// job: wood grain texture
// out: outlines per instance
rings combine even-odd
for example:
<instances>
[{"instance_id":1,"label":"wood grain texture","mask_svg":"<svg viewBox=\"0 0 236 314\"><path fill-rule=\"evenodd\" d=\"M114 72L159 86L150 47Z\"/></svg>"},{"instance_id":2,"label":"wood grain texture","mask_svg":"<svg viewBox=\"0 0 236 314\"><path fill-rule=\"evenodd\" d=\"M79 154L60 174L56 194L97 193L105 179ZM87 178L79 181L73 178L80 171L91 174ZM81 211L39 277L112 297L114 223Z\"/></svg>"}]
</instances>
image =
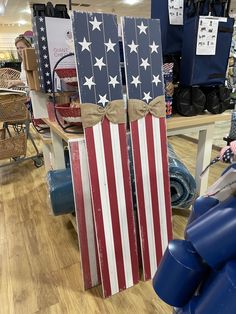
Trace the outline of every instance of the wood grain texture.
<instances>
[{"instance_id":1,"label":"wood grain texture","mask_svg":"<svg viewBox=\"0 0 236 314\"><path fill-rule=\"evenodd\" d=\"M68 216L55 217L51 215L48 198L44 167L36 169L31 160L26 162L0 169L0 305L0 313L7 314L85 314L96 313L147 314L151 313L166 314L172 313L172 308L168 306L159 299L152 288L151 281L142 282L131 288L105 300L102 297L101 286L83 292L77 239L77 235ZM168 139L173 145L176 152L193 174L195 170L196 144L178 137L172 137ZM183 238L183 231L189 212L188 210L173 210L173 218L174 238ZM226 165L219 163L210 168L210 185L215 181L226 166ZM212 158L216 155L218 151L213 151Z\"/></svg>"}]
</instances>

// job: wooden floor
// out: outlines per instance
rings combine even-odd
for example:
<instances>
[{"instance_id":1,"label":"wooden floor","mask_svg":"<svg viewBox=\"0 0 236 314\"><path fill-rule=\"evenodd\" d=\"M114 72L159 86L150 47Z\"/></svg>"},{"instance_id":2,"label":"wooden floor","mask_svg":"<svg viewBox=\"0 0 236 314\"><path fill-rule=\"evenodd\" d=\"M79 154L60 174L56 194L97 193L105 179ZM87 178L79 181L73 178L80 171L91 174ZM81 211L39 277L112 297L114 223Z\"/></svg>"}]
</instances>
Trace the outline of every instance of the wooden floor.
<instances>
[{"instance_id":1,"label":"wooden floor","mask_svg":"<svg viewBox=\"0 0 236 314\"><path fill-rule=\"evenodd\" d=\"M78 248L77 235L70 221L67 216L53 217L50 211L47 189L45 182L45 172L44 167L36 168L31 160L17 165L10 166L0 169L0 314L16 313L23 314L33 313L42 314L112 313L127 313L131 314L152 313L165 314L172 313L172 309L159 300L154 291L150 282L141 282L134 287L105 300L102 298L101 287L94 288L86 292L82 290L80 259ZM173 137L169 139L179 156L194 174L194 168L196 153L196 145L184 139ZM183 231L189 211L173 210L173 219L174 237L183 238ZM218 177L225 167L222 163L211 167L210 185ZM218 153L214 150L213 157Z\"/></svg>"}]
</instances>

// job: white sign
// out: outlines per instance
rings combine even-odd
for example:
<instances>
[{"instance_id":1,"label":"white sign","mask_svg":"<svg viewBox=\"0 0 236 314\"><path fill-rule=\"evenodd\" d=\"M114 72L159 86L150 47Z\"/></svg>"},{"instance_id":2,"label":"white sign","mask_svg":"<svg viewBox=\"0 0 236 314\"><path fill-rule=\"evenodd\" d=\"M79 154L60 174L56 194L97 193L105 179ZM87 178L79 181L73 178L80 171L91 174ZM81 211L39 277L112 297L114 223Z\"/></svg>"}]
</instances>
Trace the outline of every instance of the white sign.
<instances>
[{"instance_id":1,"label":"white sign","mask_svg":"<svg viewBox=\"0 0 236 314\"><path fill-rule=\"evenodd\" d=\"M46 17L45 20L47 35L48 48L49 58L51 70L53 69L57 61L62 57L67 54L71 53L71 46L73 39L72 32L72 28L71 21L68 19ZM60 63L57 68L75 68L75 60L74 56L63 59Z\"/></svg>"},{"instance_id":2,"label":"white sign","mask_svg":"<svg viewBox=\"0 0 236 314\"><path fill-rule=\"evenodd\" d=\"M184 0L168 0L169 21L169 23L172 25L183 25L183 21L184 5ZM158 1L160 0L156 0Z\"/></svg>"},{"instance_id":3,"label":"white sign","mask_svg":"<svg viewBox=\"0 0 236 314\"><path fill-rule=\"evenodd\" d=\"M199 21L197 39L196 55L215 55L216 51L217 36L218 32L219 18L206 17L200 16Z\"/></svg>"}]
</instances>

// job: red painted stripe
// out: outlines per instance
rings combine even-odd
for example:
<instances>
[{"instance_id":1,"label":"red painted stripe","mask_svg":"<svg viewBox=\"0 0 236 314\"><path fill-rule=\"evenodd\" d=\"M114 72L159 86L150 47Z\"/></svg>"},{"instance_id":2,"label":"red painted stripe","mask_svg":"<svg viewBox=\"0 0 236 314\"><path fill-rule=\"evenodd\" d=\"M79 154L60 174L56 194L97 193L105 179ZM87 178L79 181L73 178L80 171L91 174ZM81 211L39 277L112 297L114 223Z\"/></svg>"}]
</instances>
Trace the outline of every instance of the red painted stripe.
<instances>
[{"instance_id":1,"label":"red painted stripe","mask_svg":"<svg viewBox=\"0 0 236 314\"><path fill-rule=\"evenodd\" d=\"M156 254L157 263L161 260L162 254L161 234L160 229L160 223L159 210L164 210L161 208L159 208L158 195L158 189L157 191L158 182L155 159L154 136L153 123L151 114L149 114L145 117L146 135L147 146L148 158L149 169L150 185L152 205L152 215L154 230L155 246L156 252L150 252L150 254ZM145 278L146 280L152 278Z\"/></svg>"},{"instance_id":2,"label":"red painted stripe","mask_svg":"<svg viewBox=\"0 0 236 314\"><path fill-rule=\"evenodd\" d=\"M84 284L85 289L88 289L92 287L92 282L90 269L89 258L88 244L87 237L86 223L84 203L81 174L80 155L79 146L78 142L70 142L71 154L71 159L72 163L71 168L73 174L75 203L76 215L78 230L78 235L80 246L82 269Z\"/></svg>"},{"instance_id":3,"label":"red painted stripe","mask_svg":"<svg viewBox=\"0 0 236 314\"><path fill-rule=\"evenodd\" d=\"M138 123L139 122L135 121L131 123L132 140L133 150L133 155L134 163L135 175L137 194L137 200L138 204L137 208L139 220L139 227L140 231L142 256L143 264L144 278L150 278L151 276L150 261L148 243L147 226L146 221L145 210L146 212L144 198L143 183L141 163L140 149L139 136L138 127Z\"/></svg>"},{"instance_id":4,"label":"red painted stripe","mask_svg":"<svg viewBox=\"0 0 236 314\"><path fill-rule=\"evenodd\" d=\"M95 223L96 235L98 245L101 274L103 291L104 296L110 296L111 294L110 278L108 265L106 245L104 230L104 225L103 221L101 200L100 193L99 181L98 176L98 167L100 166L97 162L93 132L93 128L86 128L85 131L86 144L87 148L89 167L90 173L91 187L93 203L93 207Z\"/></svg>"},{"instance_id":5,"label":"red painted stripe","mask_svg":"<svg viewBox=\"0 0 236 314\"><path fill-rule=\"evenodd\" d=\"M161 140L162 160L163 171L164 185L165 194L166 214L167 228L168 236L168 240L170 240L173 238L172 229L172 212L171 205L170 188L170 184L168 162L167 142L166 129L166 122L165 118L160 118L160 132Z\"/></svg>"},{"instance_id":6,"label":"red painted stripe","mask_svg":"<svg viewBox=\"0 0 236 314\"><path fill-rule=\"evenodd\" d=\"M130 252L132 268L133 282L136 283L139 281L139 272L138 257L136 237L135 226L132 197L131 180L129 171L127 143L126 136L126 129L125 124L119 124L119 131L120 145L123 176L124 189L125 193L126 209L128 228L129 238Z\"/></svg>"},{"instance_id":7,"label":"red painted stripe","mask_svg":"<svg viewBox=\"0 0 236 314\"><path fill-rule=\"evenodd\" d=\"M112 142L110 128L110 123L107 118L104 118L102 125L102 130L104 150L107 175L108 189L109 193L110 207L112 223L113 234L114 242L114 246L116 261L117 273L119 290L122 290L126 288L125 276L124 267L124 261L123 257L121 233L120 226L119 215L116 186L114 165L112 149ZM106 253L109 254L109 251Z\"/></svg>"}]
</instances>

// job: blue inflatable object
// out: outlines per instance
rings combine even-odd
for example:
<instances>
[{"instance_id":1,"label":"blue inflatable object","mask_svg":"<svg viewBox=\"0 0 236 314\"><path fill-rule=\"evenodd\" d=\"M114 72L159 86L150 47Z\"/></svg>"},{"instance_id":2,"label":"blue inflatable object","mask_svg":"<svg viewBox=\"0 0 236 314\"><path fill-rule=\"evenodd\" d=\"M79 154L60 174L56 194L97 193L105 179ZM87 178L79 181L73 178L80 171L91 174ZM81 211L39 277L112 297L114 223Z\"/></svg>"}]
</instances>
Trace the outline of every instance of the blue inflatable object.
<instances>
[{"instance_id":1,"label":"blue inflatable object","mask_svg":"<svg viewBox=\"0 0 236 314\"><path fill-rule=\"evenodd\" d=\"M234 22L234 18L227 18L227 22L219 22L217 40L215 55L196 55L197 36L199 21L199 17L194 17L187 20L184 26L183 36L184 40L183 42L182 53L180 77L180 83L185 86L189 86L198 85L202 86L217 85L224 85L225 83L226 72L228 64L228 59L231 45Z\"/></svg>"},{"instance_id":2,"label":"blue inflatable object","mask_svg":"<svg viewBox=\"0 0 236 314\"><path fill-rule=\"evenodd\" d=\"M186 230L186 239L191 242L194 247L200 256L205 260L207 264L213 268L218 268L231 259L236 258L236 208L236 196L230 196L229 198L208 211L189 225Z\"/></svg>"},{"instance_id":3,"label":"blue inflatable object","mask_svg":"<svg viewBox=\"0 0 236 314\"><path fill-rule=\"evenodd\" d=\"M75 211L74 199L73 194L72 180L71 176L71 172L70 168L65 168L67 169L57 170L52 170L48 172L47 177L50 198L52 210L54 215L61 215L65 214L72 213Z\"/></svg>"},{"instance_id":4,"label":"blue inflatable object","mask_svg":"<svg viewBox=\"0 0 236 314\"><path fill-rule=\"evenodd\" d=\"M217 274L211 282L204 290L201 295L195 297L182 309L178 309L176 313L181 314L234 314L236 311L236 260L227 263L223 269Z\"/></svg>"},{"instance_id":5,"label":"blue inflatable object","mask_svg":"<svg viewBox=\"0 0 236 314\"><path fill-rule=\"evenodd\" d=\"M215 198L206 196L201 196L196 199L192 207L192 208L187 224L187 226L199 217L205 213L210 209L218 204L219 204L219 200Z\"/></svg>"},{"instance_id":6,"label":"blue inflatable object","mask_svg":"<svg viewBox=\"0 0 236 314\"><path fill-rule=\"evenodd\" d=\"M172 240L169 244L153 279L153 287L158 296L168 304L177 307L183 307L192 297L205 275L207 268L200 257L192 246L190 242L183 240Z\"/></svg>"}]
</instances>

